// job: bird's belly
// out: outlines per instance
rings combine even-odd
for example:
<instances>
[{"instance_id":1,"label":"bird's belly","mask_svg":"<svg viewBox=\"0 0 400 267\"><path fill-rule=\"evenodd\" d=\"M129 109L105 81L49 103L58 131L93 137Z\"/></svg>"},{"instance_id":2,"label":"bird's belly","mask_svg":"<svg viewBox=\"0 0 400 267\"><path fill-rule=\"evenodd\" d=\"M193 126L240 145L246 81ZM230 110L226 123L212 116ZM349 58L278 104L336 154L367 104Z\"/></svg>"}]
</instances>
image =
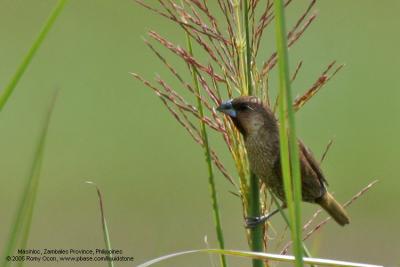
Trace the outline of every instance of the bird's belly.
<instances>
[{"instance_id":1,"label":"bird's belly","mask_svg":"<svg viewBox=\"0 0 400 267\"><path fill-rule=\"evenodd\" d=\"M271 191L275 193L278 198L283 201L285 198L283 187L283 182L280 176L276 175L275 170L273 166L269 166L265 163L263 167L256 166L252 167L251 168L252 172L260 179L262 180Z\"/></svg>"},{"instance_id":2,"label":"bird's belly","mask_svg":"<svg viewBox=\"0 0 400 267\"><path fill-rule=\"evenodd\" d=\"M252 160L250 155L249 154L250 167L251 171L260 179L268 185L271 183L275 182L276 178L274 174L273 167L269 162L262 162L261 165L259 161L256 165L253 160Z\"/></svg>"},{"instance_id":3,"label":"bird's belly","mask_svg":"<svg viewBox=\"0 0 400 267\"><path fill-rule=\"evenodd\" d=\"M268 188L272 191L283 201L285 200L285 197L283 189L283 182L279 175L280 169L277 170L275 166L279 156L278 152L280 147L272 142L260 143L259 140L268 140L268 138L256 138L252 139L251 137L246 139L246 148L248 155L250 166L251 171L260 179L265 183Z\"/></svg>"},{"instance_id":4,"label":"bird's belly","mask_svg":"<svg viewBox=\"0 0 400 267\"><path fill-rule=\"evenodd\" d=\"M275 164L277 155L273 155L268 151L263 150L259 149L248 149L248 155L250 166L251 171L269 187L279 198L284 199L284 193L282 189L283 187L283 182L276 173Z\"/></svg>"}]
</instances>

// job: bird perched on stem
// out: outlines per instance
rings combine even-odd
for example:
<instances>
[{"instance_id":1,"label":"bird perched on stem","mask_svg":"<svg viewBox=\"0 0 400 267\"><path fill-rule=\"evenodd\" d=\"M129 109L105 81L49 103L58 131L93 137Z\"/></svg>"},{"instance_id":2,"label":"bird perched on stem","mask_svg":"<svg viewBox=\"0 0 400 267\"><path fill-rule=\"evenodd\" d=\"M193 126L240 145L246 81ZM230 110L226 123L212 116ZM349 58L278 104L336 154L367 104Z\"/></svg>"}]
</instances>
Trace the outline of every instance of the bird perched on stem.
<instances>
[{"instance_id":1,"label":"bird perched on stem","mask_svg":"<svg viewBox=\"0 0 400 267\"><path fill-rule=\"evenodd\" d=\"M282 207L286 208L282 173L280 159L280 151L279 130L278 123L273 112L256 97L252 96L244 96L223 102L217 109L230 117L236 127L243 136L248 156L251 172L261 179L278 198L283 201ZM327 182L317 162L303 143L299 140L298 142L301 173L302 197L303 201L319 204L337 223L343 226L349 223L349 217L344 209L333 197L326 189ZM259 217L251 218L247 218L246 222L248 227L253 227L258 224L267 220L280 210L278 209L270 213Z\"/></svg>"}]
</instances>

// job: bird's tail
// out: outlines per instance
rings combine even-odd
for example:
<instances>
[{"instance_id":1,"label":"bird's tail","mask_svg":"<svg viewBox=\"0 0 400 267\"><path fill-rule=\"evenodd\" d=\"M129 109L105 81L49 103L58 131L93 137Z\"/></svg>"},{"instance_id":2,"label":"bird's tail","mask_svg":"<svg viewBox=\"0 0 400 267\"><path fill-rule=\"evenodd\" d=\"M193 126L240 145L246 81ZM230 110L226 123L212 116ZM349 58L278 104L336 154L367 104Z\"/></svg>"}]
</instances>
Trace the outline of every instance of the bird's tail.
<instances>
[{"instance_id":1,"label":"bird's tail","mask_svg":"<svg viewBox=\"0 0 400 267\"><path fill-rule=\"evenodd\" d=\"M348 216L346 211L344 209L333 197L329 192L326 192L321 198L317 200L317 203L333 218L336 222L342 226L349 224L350 220Z\"/></svg>"}]
</instances>

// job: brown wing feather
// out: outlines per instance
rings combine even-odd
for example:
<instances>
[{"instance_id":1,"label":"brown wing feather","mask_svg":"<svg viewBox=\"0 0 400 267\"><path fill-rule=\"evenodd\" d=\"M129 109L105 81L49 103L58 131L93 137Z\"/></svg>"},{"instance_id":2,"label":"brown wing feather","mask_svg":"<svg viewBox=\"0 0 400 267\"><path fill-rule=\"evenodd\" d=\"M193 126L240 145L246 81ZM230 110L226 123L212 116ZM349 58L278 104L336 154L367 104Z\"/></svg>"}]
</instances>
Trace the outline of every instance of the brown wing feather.
<instances>
[{"instance_id":1,"label":"brown wing feather","mask_svg":"<svg viewBox=\"0 0 400 267\"><path fill-rule=\"evenodd\" d=\"M315 159L311 151L299 140L299 150L301 154L303 154L307 161L310 166L317 175L322 185L326 186L329 184L328 183L322 171L319 166L319 164Z\"/></svg>"},{"instance_id":2,"label":"brown wing feather","mask_svg":"<svg viewBox=\"0 0 400 267\"><path fill-rule=\"evenodd\" d=\"M302 185L302 197L304 201L310 202L314 202L324 195L326 191L326 180L317 162L314 158L311 153L299 139L299 152L301 173ZM275 165L275 173L279 178L282 183L283 181L282 173L281 169L280 156L278 155ZM283 187L282 186L280 192L275 192L281 197L279 198L284 199Z\"/></svg>"}]
</instances>

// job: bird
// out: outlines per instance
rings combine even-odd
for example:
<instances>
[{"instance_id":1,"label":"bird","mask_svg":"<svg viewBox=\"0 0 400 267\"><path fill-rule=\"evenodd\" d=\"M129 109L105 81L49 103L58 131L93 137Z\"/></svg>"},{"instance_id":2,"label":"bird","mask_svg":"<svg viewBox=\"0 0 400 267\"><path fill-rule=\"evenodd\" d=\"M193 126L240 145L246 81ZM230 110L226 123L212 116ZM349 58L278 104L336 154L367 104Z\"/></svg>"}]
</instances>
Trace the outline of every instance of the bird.
<instances>
[{"instance_id":1,"label":"bird","mask_svg":"<svg viewBox=\"0 0 400 267\"><path fill-rule=\"evenodd\" d=\"M221 112L230 118L237 129L243 137L251 172L266 184L266 185L283 203L281 208L286 208L286 202L283 184L283 177L281 168L279 126L278 122L274 114L270 109L267 104L263 103L258 97L252 96L241 96L223 102L217 107L217 111ZM302 200L306 202L318 204L341 226L349 224L350 220L348 214L338 201L327 190L327 181L318 163L315 159L310 150L305 146L301 140L298 140L300 168L301 176ZM246 218L246 225L250 228L266 221L279 211L279 208L270 213L256 217L250 217Z\"/></svg>"}]
</instances>

